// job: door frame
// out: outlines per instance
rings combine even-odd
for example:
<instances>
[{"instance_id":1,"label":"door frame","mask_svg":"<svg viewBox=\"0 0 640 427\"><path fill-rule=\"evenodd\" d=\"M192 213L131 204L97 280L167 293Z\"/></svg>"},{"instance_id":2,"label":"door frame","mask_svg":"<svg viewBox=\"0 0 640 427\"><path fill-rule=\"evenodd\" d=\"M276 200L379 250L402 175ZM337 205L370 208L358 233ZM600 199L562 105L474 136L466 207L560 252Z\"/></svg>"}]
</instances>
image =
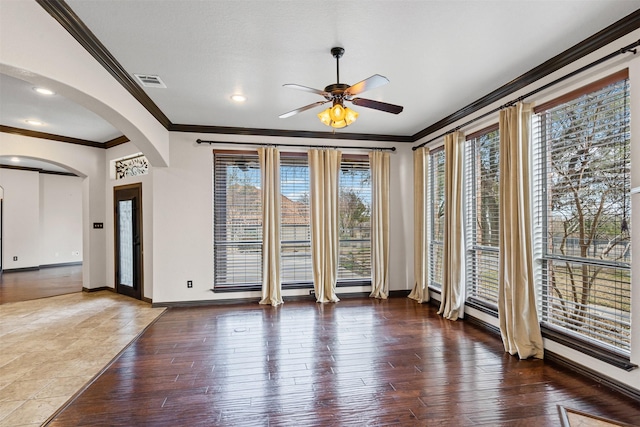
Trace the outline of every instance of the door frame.
<instances>
[{"instance_id":1,"label":"door frame","mask_svg":"<svg viewBox=\"0 0 640 427\"><path fill-rule=\"evenodd\" d=\"M114 222L114 289L117 293L129 296L140 300L144 300L144 283L143 238L142 183L136 183L119 186L113 186ZM134 203L134 219L139 243L134 246L134 284L133 288L126 286L121 286L119 282L119 257L118 212L118 194L127 193L132 194L137 203ZM136 279L138 283L136 287Z\"/></svg>"}]
</instances>

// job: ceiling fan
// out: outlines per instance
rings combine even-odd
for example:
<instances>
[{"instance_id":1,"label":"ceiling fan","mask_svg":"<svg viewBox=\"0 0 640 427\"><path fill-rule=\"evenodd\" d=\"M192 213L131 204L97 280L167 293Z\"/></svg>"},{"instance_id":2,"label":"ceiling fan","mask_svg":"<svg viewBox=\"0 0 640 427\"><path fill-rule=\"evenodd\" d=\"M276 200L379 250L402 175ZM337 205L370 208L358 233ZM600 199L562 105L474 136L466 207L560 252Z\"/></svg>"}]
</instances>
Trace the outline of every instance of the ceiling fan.
<instances>
[{"instance_id":1,"label":"ceiling fan","mask_svg":"<svg viewBox=\"0 0 640 427\"><path fill-rule=\"evenodd\" d=\"M314 93L323 96L326 100L304 106L280 115L279 118L286 118L327 103L332 102L332 107L325 110L318 115L321 122L334 128L342 128L351 124L357 119L358 113L344 106L344 102L348 101L355 105L395 114L400 114L404 107L369 99L354 97L366 91L390 83L386 77L376 74L351 86L340 82L339 69L339 59L344 55L344 47L335 47L330 50L332 55L336 59L337 83L326 86L324 90L316 89L296 84L286 84L282 86Z\"/></svg>"}]
</instances>

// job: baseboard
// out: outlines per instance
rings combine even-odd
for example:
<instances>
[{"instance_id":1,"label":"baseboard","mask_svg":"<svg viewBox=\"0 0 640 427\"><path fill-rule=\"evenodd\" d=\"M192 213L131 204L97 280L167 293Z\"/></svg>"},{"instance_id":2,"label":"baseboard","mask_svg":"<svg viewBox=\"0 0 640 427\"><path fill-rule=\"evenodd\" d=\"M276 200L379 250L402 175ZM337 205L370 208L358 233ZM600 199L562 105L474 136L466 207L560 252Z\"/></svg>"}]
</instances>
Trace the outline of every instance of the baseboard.
<instances>
[{"instance_id":1,"label":"baseboard","mask_svg":"<svg viewBox=\"0 0 640 427\"><path fill-rule=\"evenodd\" d=\"M388 294L388 297L393 298L408 297L411 291L407 290L390 290Z\"/></svg>"},{"instance_id":2,"label":"baseboard","mask_svg":"<svg viewBox=\"0 0 640 427\"><path fill-rule=\"evenodd\" d=\"M81 261L77 261L73 262L59 263L51 264L47 264L41 265L38 267L42 269L45 268L54 268L58 267L77 266L81 265L84 263Z\"/></svg>"},{"instance_id":3,"label":"baseboard","mask_svg":"<svg viewBox=\"0 0 640 427\"><path fill-rule=\"evenodd\" d=\"M223 305L231 305L258 304L259 298L255 297L251 297L249 298L240 298L224 299L193 301L167 302L152 302L152 307L159 307L176 308L212 306ZM289 301L306 301L315 302L315 296L309 295L293 295L291 296L284 296L283 299L285 303ZM352 293L341 293L336 295L341 299L358 298L369 298L369 292L354 292ZM389 291L389 298L403 297L407 297L410 292L405 290L401 290L397 291Z\"/></svg>"},{"instance_id":4,"label":"baseboard","mask_svg":"<svg viewBox=\"0 0 640 427\"><path fill-rule=\"evenodd\" d=\"M633 388L628 385L606 376L581 364L579 364L567 358L545 349L544 356L545 363L548 362L554 363L604 385L609 388L635 400L640 402L640 390ZM498 327L472 316L465 314L464 320L486 330L488 332L500 336L500 331Z\"/></svg>"},{"instance_id":5,"label":"baseboard","mask_svg":"<svg viewBox=\"0 0 640 427\"><path fill-rule=\"evenodd\" d=\"M82 290L84 292L90 293L102 291L108 291L115 292L115 289L111 287L103 286L102 287L92 288L87 288L83 287Z\"/></svg>"},{"instance_id":6,"label":"baseboard","mask_svg":"<svg viewBox=\"0 0 640 427\"><path fill-rule=\"evenodd\" d=\"M2 272L5 273L20 272L37 271L41 269L49 268L64 267L82 265L82 261L78 262L59 263L55 264L46 264L37 266L18 268L13 268L3 269Z\"/></svg>"},{"instance_id":7,"label":"baseboard","mask_svg":"<svg viewBox=\"0 0 640 427\"><path fill-rule=\"evenodd\" d=\"M545 361L555 363L565 368L569 369L604 385L609 388L625 395L635 400L640 403L640 391L616 380L601 374L587 367L555 353L545 349Z\"/></svg>"},{"instance_id":8,"label":"baseboard","mask_svg":"<svg viewBox=\"0 0 640 427\"><path fill-rule=\"evenodd\" d=\"M36 267L26 267L20 268L6 269L2 269L3 273L13 273L22 272L37 271L40 269L39 266L34 266Z\"/></svg>"}]
</instances>

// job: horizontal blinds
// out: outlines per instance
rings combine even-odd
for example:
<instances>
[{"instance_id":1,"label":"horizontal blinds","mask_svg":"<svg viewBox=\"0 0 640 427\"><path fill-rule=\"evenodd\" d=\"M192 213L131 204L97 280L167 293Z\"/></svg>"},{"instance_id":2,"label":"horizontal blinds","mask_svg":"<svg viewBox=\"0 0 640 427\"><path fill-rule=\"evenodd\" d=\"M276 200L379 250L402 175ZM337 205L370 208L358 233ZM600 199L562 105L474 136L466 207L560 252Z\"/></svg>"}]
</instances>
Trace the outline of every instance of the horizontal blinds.
<instances>
[{"instance_id":1,"label":"horizontal blinds","mask_svg":"<svg viewBox=\"0 0 640 427\"><path fill-rule=\"evenodd\" d=\"M371 176L368 158L361 156L351 158L343 155L339 177L339 243L338 282L371 280Z\"/></svg>"},{"instance_id":2,"label":"horizontal blinds","mask_svg":"<svg viewBox=\"0 0 640 427\"><path fill-rule=\"evenodd\" d=\"M283 284L290 284L313 283L313 278L311 254L310 205L310 180L307 156L288 156L282 153L280 166L281 188L281 280Z\"/></svg>"},{"instance_id":3,"label":"horizontal blinds","mask_svg":"<svg viewBox=\"0 0 640 427\"><path fill-rule=\"evenodd\" d=\"M537 118L536 133L540 143L534 168L540 218L537 223L542 252L542 321L625 352L630 351L630 264L631 260L630 235L630 157L629 102L628 79L623 79L540 112Z\"/></svg>"},{"instance_id":4,"label":"horizontal blinds","mask_svg":"<svg viewBox=\"0 0 640 427\"><path fill-rule=\"evenodd\" d=\"M445 153L443 149L430 151L430 166L429 205L430 223L429 256L429 286L437 289L441 289L443 278L444 225L445 199Z\"/></svg>"},{"instance_id":5,"label":"horizontal blinds","mask_svg":"<svg viewBox=\"0 0 640 427\"><path fill-rule=\"evenodd\" d=\"M497 306L498 298L499 226L499 132L495 127L483 133L476 134L467 141L466 148L465 164L467 205L466 219L467 225L467 253L466 262L467 284L467 297Z\"/></svg>"},{"instance_id":6,"label":"horizontal blinds","mask_svg":"<svg viewBox=\"0 0 640 427\"><path fill-rule=\"evenodd\" d=\"M214 154L214 281L215 287L260 286L262 277L262 227L260 173L257 152L225 152L221 151ZM371 200L371 178L367 156L343 156L339 178L339 248L338 281L343 282L370 280L371 274L370 224ZM309 202L310 198L310 178L307 156L283 153L281 157L280 176L281 197L281 279L283 286L313 283Z\"/></svg>"},{"instance_id":7,"label":"horizontal blinds","mask_svg":"<svg viewBox=\"0 0 640 427\"><path fill-rule=\"evenodd\" d=\"M260 173L257 152L247 152L240 154L214 154L214 287L246 285L260 285L262 276L262 227Z\"/></svg>"}]
</instances>

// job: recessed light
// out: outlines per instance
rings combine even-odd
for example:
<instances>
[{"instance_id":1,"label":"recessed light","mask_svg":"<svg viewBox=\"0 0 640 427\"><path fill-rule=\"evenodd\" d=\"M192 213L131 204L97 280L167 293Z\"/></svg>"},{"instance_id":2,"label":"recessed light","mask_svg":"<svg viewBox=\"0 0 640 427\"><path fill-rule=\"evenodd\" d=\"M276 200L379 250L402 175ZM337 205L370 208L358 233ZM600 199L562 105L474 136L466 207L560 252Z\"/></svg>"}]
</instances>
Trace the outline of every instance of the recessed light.
<instances>
[{"instance_id":1,"label":"recessed light","mask_svg":"<svg viewBox=\"0 0 640 427\"><path fill-rule=\"evenodd\" d=\"M25 120L25 122L31 125L38 126L44 125L43 124L43 123L37 120L29 119Z\"/></svg>"},{"instance_id":2,"label":"recessed light","mask_svg":"<svg viewBox=\"0 0 640 427\"><path fill-rule=\"evenodd\" d=\"M18 163L20 162L20 159L17 157L13 157L9 160L11 160L11 162Z\"/></svg>"},{"instance_id":3,"label":"recessed light","mask_svg":"<svg viewBox=\"0 0 640 427\"><path fill-rule=\"evenodd\" d=\"M245 102L247 98L244 96L239 94L235 94L231 96L231 99L236 102Z\"/></svg>"},{"instance_id":4,"label":"recessed light","mask_svg":"<svg viewBox=\"0 0 640 427\"><path fill-rule=\"evenodd\" d=\"M40 94L42 95L46 95L48 96L53 95L56 93L51 90L43 87L34 87L34 90Z\"/></svg>"}]
</instances>

